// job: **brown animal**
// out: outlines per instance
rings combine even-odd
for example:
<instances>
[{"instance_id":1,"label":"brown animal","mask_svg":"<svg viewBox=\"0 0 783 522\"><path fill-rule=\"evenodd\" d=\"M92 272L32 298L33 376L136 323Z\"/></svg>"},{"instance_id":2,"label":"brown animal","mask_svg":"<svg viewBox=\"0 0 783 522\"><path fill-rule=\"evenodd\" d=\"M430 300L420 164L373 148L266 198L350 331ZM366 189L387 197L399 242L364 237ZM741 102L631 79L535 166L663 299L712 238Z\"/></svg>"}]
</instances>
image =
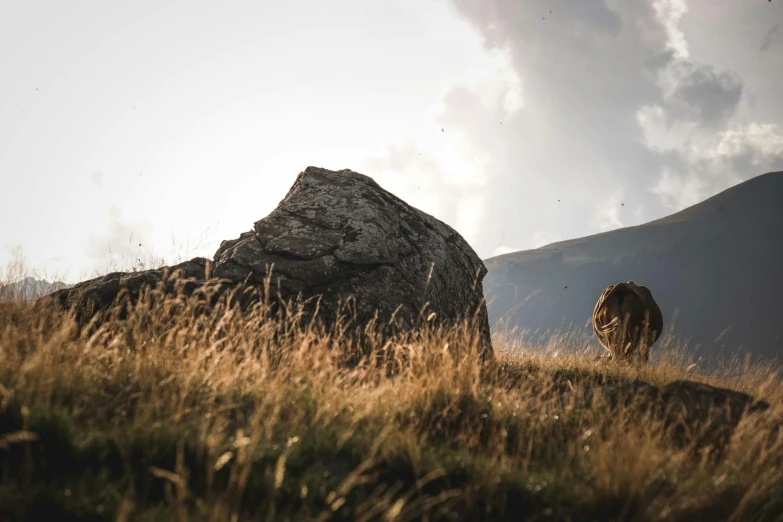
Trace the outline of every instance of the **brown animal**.
<instances>
[{"instance_id":1,"label":"brown animal","mask_svg":"<svg viewBox=\"0 0 783 522\"><path fill-rule=\"evenodd\" d=\"M629 360L637 354L644 363L648 361L650 348L660 336L663 329L663 316L649 289L630 281L626 283L618 283L605 289L596 304L592 318L593 329L599 341L608 352L609 357L614 360Z\"/></svg>"}]
</instances>

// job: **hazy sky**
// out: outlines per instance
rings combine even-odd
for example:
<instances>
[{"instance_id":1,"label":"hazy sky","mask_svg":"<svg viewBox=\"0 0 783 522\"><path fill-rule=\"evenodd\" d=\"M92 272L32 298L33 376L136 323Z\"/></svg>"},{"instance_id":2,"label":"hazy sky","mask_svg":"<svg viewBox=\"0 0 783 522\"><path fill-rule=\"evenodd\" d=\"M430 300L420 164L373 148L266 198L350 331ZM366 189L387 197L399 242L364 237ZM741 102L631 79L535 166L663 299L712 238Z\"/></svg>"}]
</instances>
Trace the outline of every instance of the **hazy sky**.
<instances>
[{"instance_id":1,"label":"hazy sky","mask_svg":"<svg viewBox=\"0 0 783 522\"><path fill-rule=\"evenodd\" d=\"M21 249L31 270L74 279L160 257L170 260L214 253L221 239L234 238L278 205L299 172L309 165L360 171L410 203L457 228L482 257L649 221L697 202L740 181L783 166L783 1L758 0L362 0L58 2L0 0L0 266Z\"/></svg>"}]
</instances>

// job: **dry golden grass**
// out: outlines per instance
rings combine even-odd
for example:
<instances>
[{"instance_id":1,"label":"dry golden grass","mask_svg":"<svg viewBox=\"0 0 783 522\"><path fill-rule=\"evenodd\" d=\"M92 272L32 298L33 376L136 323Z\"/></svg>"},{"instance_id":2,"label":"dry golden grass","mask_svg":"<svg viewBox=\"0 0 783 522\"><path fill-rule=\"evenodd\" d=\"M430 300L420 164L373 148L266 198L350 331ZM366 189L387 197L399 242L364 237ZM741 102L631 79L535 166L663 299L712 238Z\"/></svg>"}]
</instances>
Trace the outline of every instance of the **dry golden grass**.
<instances>
[{"instance_id":1,"label":"dry golden grass","mask_svg":"<svg viewBox=\"0 0 783 522\"><path fill-rule=\"evenodd\" d=\"M496 362L482 366L473 347L475 336L467 326L424 330L372 347L372 354L353 367L340 364L342 336L268 317L262 304L245 315L221 305L210 315L197 314L186 299L167 299L149 290L125 318L79 330L70 316L36 312L29 303L0 307L0 520L589 520L779 520L783 509L783 437L778 430L783 413L783 387L770 367L732 367L722 374L700 375L675 352L658 355L648 367L596 367L592 356L578 354L589 339L554 339L549 347L529 347L511 335L495 335ZM594 385L637 379L659 386L677 379L690 379L747 392L770 403L770 410L742 420L723 459L716 462L671 442L662 423L634 405L614 410L557 401L560 396Z\"/></svg>"}]
</instances>

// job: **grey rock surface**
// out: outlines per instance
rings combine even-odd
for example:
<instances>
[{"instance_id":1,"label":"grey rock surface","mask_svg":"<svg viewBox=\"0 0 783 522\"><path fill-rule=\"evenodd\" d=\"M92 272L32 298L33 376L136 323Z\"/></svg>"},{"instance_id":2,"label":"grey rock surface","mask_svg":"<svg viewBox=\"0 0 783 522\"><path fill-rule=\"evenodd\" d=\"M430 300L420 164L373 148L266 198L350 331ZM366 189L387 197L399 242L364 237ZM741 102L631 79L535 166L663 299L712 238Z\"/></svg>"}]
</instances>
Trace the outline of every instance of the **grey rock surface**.
<instances>
[{"instance_id":1,"label":"grey rock surface","mask_svg":"<svg viewBox=\"0 0 783 522\"><path fill-rule=\"evenodd\" d=\"M433 317L432 323L451 323L475 317L482 336L482 346L491 353L488 318L483 296L482 280L487 271L484 264L469 245L455 230L433 217L414 208L382 188L369 177L349 170L337 171L308 167L298 178L283 200L274 211L236 239L223 242L214 257L214 276L235 281L245 280L260 286L271 269L273 289L285 299L301 296L305 300L321 295L318 315L328 323L334 321L345 302L355 303L356 324L365 324L378 313L379 320L386 325L393 316L403 330L419 325L422 318Z\"/></svg>"},{"instance_id":2,"label":"grey rock surface","mask_svg":"<svg viewBox=\"0 0 783 522\"><path fill-rule=\"evenodd\" d=\"M210 276L210 261L204 258L195 258L173 266L137 272L115 272L79 283L69 288L58 290L38 300L35 305L41 307L53 304L75 312L77 320L83 323L91 319L94 314L106 310L116 303L123 294L134 303L145 287L155 287L165 280L164 285L167 292L190 295L197 289L202 287Z\"/></svg>"},{"instance_id":3,"label":"grey rock surface","mask_svg":"<svg viewBox=\"0 0 783 522\"><path fill-rule=\"evenodd\" d=\"M349 170L335 171L309 166L299 177L276 209L237 238L222 242L211 262L199 257L169 268L128 273L111 273L54 293L46 300L77 311L82 320L109 308L121 294L135 300L144 286L154 286L164 280L170 292L183 290L188 295L207 285L220 292L241 283L263 295L265 281L271 273L270 296L280 302L298 299L308 302L304 311L330 326L342 312L351 311L354 326L359 330L377 314L379 325L384 325L384 331L409 330L427 321L433 324L449 324L469 319L477 322L482 353L492 354L488 317L481 284L487 269L475 252L455 230L433 217L414 208L382 188L369 177ZM176 271L182 276L176 288L166 275ZM316 297L320 300L315 314Z\"/></svg>"}]
</instances>

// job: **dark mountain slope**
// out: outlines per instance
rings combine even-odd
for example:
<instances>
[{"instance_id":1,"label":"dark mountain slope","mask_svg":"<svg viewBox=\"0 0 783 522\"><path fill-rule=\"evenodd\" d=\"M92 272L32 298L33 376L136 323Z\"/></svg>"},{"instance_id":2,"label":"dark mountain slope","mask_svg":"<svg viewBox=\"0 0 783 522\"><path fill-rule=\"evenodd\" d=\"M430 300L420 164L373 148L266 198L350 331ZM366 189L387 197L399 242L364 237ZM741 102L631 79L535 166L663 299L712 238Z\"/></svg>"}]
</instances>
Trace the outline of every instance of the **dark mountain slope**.
<instances>
[{"instance_id":1,"label":"dark mountain slope","mask_svg":"<svg viewBox=\"0 0 783 522\"><path fill-rule=\"evenodd\" d=\"M703 355L751 351L754 355L775 356L783 349L783 172L773 172L753 178L673 215L642 225L548 245L538 249L507 254L484 261L490 271L485 279L485 291L489 304L490 322L495 324L502 318L506 324L540 331L572 326L580 327L589 320L596 300L605 287L616 282L632 280L649 287L664 313L667 328L674 326L674 333L691 340L689 345ZM671 322L677 309L676 322Z\"/></svg>"}]
</instances>

